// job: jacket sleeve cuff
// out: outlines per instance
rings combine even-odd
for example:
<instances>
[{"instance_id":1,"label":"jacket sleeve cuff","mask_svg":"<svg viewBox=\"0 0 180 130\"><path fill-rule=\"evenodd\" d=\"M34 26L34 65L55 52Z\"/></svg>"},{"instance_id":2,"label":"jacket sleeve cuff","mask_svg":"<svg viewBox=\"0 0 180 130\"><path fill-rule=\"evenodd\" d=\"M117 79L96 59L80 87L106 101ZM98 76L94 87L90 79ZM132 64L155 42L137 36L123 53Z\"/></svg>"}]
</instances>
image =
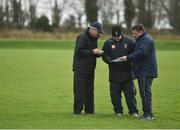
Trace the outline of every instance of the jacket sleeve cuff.
<instances>
[{"instance_id":1,"label":"jacket sleeve cuff","mask_svg":"<svg viewBox=\"0 0 180 130\"><path fill-rule=\"evenodd\" d=\"M132 58L129 54L127 57L127 61L132 61Z\"/></svg>"},{"instance_id":2,"label":"jacket sleeve cuff","mask_svg":"<svg viewBox=\"0 0 180 130\"><path fill-rule=\"evenodd\" d=\"M94 55L94 53L92 49L90 52L91 55Z\"/></svg>"}]
</instances>

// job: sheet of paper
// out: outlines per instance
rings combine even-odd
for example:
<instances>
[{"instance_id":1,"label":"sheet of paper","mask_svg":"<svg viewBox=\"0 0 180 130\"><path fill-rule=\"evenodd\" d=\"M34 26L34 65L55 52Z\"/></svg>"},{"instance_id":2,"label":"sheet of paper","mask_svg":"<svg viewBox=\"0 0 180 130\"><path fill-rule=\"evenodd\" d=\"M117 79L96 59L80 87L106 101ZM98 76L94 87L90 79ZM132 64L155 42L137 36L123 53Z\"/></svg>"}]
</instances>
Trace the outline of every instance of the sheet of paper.
<instances>
[{"instance_id":1,"label":"sheet of paper","mask_svg":"<svg viewBox=\"0 0 180 130\"><path fill-rule=\"evenodd\" d=\"M119 62L123 61L119 58L118 58L114 60L111 60L111 62Z\"/></svg>"}]
</instances>

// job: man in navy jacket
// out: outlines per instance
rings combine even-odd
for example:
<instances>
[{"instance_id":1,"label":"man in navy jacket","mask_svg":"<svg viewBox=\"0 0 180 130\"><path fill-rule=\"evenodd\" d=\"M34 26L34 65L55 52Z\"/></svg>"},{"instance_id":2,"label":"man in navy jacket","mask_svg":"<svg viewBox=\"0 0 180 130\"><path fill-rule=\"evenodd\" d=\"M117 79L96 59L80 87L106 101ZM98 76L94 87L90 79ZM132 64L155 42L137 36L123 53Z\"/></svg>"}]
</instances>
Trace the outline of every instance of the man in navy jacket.
<instances>
[{"instance_id":1,"label":"man in navy jacket","mask_svg":"<svg viewBox=\"0 0 180 130\"><path fill-rule=\"evenodd\" d=\"M120 59L124 61L132 61L134 66L133 68L134 70L134 74L138 81L140 93L142 99L143 115L141 118L143 120L149 120L154 119L154 117L152 111L152 94L151 89L152 83L154 78L157 78L158 74L157 75L157 70L156 51L154 46L154 42L152 38L149 34L144 31L144 28L142 24L138 24L132 27L132 35L133 37L136 41L136 46L133 53L130 54L126 56L121 57Z\"/></svg>"}]
</instances>

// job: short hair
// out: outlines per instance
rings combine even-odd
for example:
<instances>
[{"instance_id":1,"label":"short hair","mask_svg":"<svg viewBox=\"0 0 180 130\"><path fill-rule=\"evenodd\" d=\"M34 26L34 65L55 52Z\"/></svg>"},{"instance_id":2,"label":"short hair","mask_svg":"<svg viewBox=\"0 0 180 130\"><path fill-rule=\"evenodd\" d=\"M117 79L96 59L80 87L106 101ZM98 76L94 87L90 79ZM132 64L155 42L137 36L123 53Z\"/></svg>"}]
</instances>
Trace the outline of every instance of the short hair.
<instances>
[{"instance_id":1,"label":"short hair","mask_svg":"<svg viewBox=\"0 0 180 130\"><path fill-rule=\"evenodd\" d=\"M137 24L133 26L131 30L132 31L136 30L137 31L143 31L144 33L145 29L143 25L143 24Z\"/></svg>"}]
</instances>

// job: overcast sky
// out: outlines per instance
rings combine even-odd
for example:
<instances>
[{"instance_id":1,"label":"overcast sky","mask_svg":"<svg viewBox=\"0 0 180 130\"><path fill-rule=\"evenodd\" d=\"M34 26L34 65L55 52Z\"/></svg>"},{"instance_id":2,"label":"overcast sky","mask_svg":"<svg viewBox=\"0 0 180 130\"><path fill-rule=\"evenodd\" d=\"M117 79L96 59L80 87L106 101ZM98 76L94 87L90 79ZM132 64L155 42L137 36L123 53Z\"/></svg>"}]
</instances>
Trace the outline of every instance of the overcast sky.
<instances>
[{"instance_id":1,"label":"overcast sky","mask_svg":"<svg viewBox=\"0 0 180 130\"><path fill-rule=\"evenodd\" d=\"M69 15L75 15L73 16L77 17L77 15L74 8L73 9L72 6L72 5L77 5L77 6L73 6L74 7L76 7L76 10L78 10L82 12L84 12L84 4L81 2L84 0L58 0L58 6L59 4L60 8L63 8L62 17L61 15L62 19L61 23L64 22L65 19L68 19ZM50 19L51 22L52 16L52 12L51 10L54 5L54 0L39 0L39 2L37 8L37 14L38 16L45 15ZM84 17L83 16L82 20L85 21L85 14Z\"/></svg>"}]
</instances>

